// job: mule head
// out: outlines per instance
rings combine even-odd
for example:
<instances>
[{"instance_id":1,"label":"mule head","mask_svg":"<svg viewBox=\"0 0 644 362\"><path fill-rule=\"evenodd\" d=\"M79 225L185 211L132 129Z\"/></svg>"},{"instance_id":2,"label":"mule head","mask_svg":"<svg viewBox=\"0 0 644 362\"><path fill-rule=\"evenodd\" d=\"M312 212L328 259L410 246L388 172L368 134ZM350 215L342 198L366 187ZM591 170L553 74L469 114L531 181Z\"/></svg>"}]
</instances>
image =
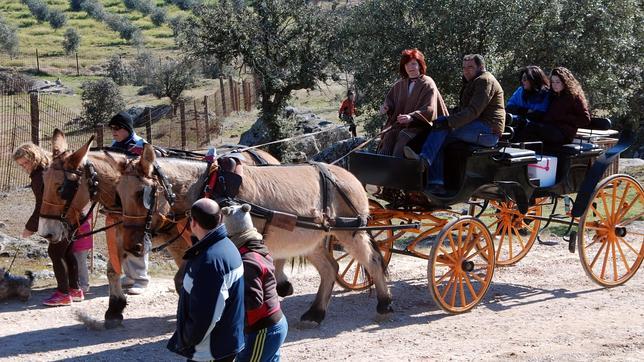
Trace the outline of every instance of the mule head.
<instances>
[{"instance_id":1,"label":"mule head","mask_svg":"<svg viewBox=\"0 0 644 362\"><path fill-rule=\"evenodd\" d=\"M166 223L164 216L170 212L170 204L164 196L163 187L154 175L154 165L156 158L154 148L146 143L141 157L128 163L116 186L116 190L121 202L124 228L122 232L123 248L136 256L142 256L145 252L145 234L161 229Z\"/></svg>"},{"instance_id":2,"label":"mule head","mask_svg":"<svg viewBox=\"0 0 644 362\"><path fill-rule=\"evenodd\" d=\"M39 234L51 241L56 242L68 238L73 228L77 227L79 222L84 216L83 212L91 201L91 197L86 172L84 166L87 161L87 154L94 137L93 135L88 142L75 152L68 150L68 146L62 131L55 129L52 139L52 153L53 157L52 164L43 174L44 188L39 223Z\"/></svg>"}]
</instances>

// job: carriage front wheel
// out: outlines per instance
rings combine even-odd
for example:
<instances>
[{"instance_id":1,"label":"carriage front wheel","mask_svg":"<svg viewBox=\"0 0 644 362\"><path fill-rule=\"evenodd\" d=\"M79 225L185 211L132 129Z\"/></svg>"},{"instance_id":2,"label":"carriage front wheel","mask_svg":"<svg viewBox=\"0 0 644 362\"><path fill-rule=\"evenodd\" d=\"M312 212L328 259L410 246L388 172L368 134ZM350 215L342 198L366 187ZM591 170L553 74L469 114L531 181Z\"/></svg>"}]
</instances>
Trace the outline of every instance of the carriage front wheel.
<instances>
[{"instance_id":1,"label":"carriage front wheel","mask_svg":"<svg viewBox=\"0 0 644 362\"><path fill-rule=\"evenodd\" d=\"M583 267L587 275L595 282L605 287L612 287L620 285L627 281L636 273L644 258L644 191L641 185L632 176L617 174L602 180L596 187L592 195L590 203L579 221L578 244L579 256Z\"/></svg>"},{"instance_id":2,"label":"carriage front wheel","mask_svg":"<svg viewBox=\"0 0 644 362\"><path fill-rule=\"evenodd\" d=\"M493 275L495 263L495 252L493 240L486 226L478 219L471 216L464 216L447 224L439 234L432 247L430 258L428 264L428 279L430 292L434 300L440 308L451 313L459 313L468 311L480 302L490 286Z\"/></svg>"}]
</instances>

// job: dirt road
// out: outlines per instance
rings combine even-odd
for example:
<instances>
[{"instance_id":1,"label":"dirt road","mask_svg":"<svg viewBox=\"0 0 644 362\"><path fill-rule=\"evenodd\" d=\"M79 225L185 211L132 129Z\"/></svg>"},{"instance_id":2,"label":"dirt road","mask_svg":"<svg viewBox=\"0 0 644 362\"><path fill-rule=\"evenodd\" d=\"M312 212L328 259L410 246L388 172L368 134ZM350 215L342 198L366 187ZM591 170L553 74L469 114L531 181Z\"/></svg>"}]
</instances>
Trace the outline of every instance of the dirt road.
<instances>
[{"instance_id":1,"label":"dirt road","mask_svg":"<svg viewBox=\"0 0 644 362\"><path fill-rule=\"evenodd\" d=\"M312 267L290 271L297 294L281 301L290 325L288 337L282 351L284 361L317 360L533 360L644 360L644 310L641 305L644 294L644 270L623 286L608 290L593 284L585 275L576 256L569 253L562 243L555 246L537 245L518 266L496 270L493 283L484 301L471 312L459 315L450 315L434 306L426 285L426 264L423 260L394 256L390 266L390 285L395 301L395 313L382 322L375 318L375 292L342 292L337 286L325 321L318 329L300 329L297 322L314 297L318 279ZM52 289L37 291L29 303L12 302L0 304L0 360L44 361L58 359L83 360L180 360L165 349L165 343L173 331L176 299L170 278L155 278L147 294L130 298L123 329L91 331L74 319L74 311L80 309L100 319L107 306L107 288L105 284L94 286L88 300L69 307L50 309L38 304Z\"/></svg>"}]
</instances>

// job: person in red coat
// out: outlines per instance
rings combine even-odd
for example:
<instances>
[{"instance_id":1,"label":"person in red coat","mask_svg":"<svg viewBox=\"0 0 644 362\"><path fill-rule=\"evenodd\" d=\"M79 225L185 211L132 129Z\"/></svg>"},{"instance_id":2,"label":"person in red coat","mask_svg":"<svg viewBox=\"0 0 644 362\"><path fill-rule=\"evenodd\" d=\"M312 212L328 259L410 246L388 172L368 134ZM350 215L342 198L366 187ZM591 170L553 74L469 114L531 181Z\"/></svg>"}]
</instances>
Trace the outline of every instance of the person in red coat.
<instances>
[{"instance_id":1,"label":"person in red coat","mask_svg":"<svg viewBox=\"0 0 644 362\"><path fill-rule=\"evenodd\" d=\"M563 67L558 67L553 69L550 75L551 97L550 105L543 117L543 120L538 122L532 121L528 121L526 127L517 134L517 139L521 141L540 141L550 144L564 144L572 142L576 134L578 128L588 126L590 122L590 115L588 105L583 91L580 84L569 70Z\"/></svg>"},{"instance_id":2,"label":"person in red coat","mask_svg":"<svg viewBox=\"0 0 644 362\"><path fill-rule=\"evenodd\" d=\"M347 93L347 98L343 100L339 109L338 114L339 119L346 123L350 125L350 131L353 137L357 137L356 130L356 126L354 121L355 111L355 93L350 89Z\"/></svg>"}]
</instances>

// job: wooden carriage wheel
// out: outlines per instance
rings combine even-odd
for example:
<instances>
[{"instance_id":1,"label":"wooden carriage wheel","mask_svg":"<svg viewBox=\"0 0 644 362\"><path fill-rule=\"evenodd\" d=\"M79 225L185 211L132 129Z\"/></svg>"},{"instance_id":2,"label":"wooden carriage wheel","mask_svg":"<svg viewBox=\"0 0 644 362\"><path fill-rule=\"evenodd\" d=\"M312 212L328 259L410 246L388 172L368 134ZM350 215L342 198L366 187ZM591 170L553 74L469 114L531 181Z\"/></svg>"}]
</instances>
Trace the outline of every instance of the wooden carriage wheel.
<instances>
[{"instance_id":1,"label":"wooden carriage wheel","mask_svg":"<svg viewBox=\"0 0 644 362\"><path fill-rule=\"evenodd\" d=\"M612 287L620 285L627 281L636 273L644 258L644 191L641 185L635 179L627 175L619 174L608 177L597 185L592 195L590 203L580 219L578 237L578 247L580 260L587 275L595 282L606 287Z\"/></svg>"},{"instance_id":2,"label":"wooden carriage wheel","mask_svg":"<svg viewBox=\"0 0 644 362\"><path fill-rule=\"evenodd\" d=\"M479 220L471 216L464 216L447 224L440 233L432 248L431 254L428 265L428 278L430 293L439 307L448 312L455 313L460 313L468 311L481 301L490 286L495 266L494 247L492 237L484 224Z\"/></svg>"},{"instance_id":3,"label":"wooden carriage wheel","mask_svg":"<svg viewBox=\"0 0 644 362\"><path fill-rule=\"evenodd\" d=\"M496 265L503 266L507 266L512 265L524 258L532 247L538 235L540 224L540 220L533 218L542 215L542 205L547 198L544 198L535 200L535 204L530 206L525 214L521 213L513 201L499 201L491 200L486 211L478 217L484 222L493 237L495 247Z\"/></svg>"},{"instance_id":4,"label":"wooden carriage wheel","mask_svg":"<svg viewBox=\"0 0 644 362\"><path fill-rule=\"evenodd\" d=\"M335 259L339 266L339 270L336 279L338 283L344 288L348 290L362 290L370 287L372 282L363 266L358 262L339 244L335 238L331 238L328 245L330 255ZM390 261L392 253L391 249L395 240L400 234L396 234L391 230L382 230L368 231L370 237L376 244L382 253L384 266L387 267ZM378 212L384 210L383 206L373 200L369 200L371 218L368 224L369 226L382 225L392 225L391 219L384 217L378 217Z\"/></svg>"}]
</instances>

